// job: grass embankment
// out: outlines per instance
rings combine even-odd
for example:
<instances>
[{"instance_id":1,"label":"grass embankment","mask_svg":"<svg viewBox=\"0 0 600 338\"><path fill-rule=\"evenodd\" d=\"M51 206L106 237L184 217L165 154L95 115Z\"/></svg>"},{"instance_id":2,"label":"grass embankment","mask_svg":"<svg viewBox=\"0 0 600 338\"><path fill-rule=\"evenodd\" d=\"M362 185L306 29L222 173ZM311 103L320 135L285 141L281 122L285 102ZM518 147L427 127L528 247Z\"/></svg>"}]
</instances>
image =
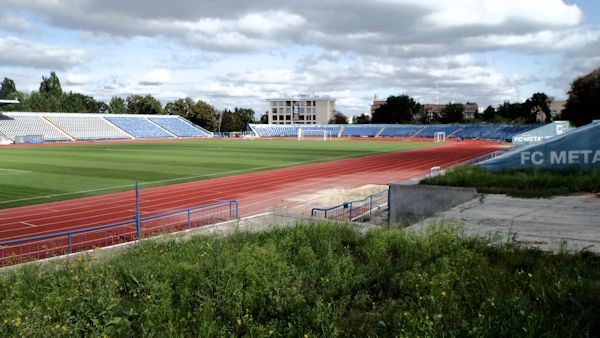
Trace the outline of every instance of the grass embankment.
<instances>
[{"instance_id":1,"label":"grass embankment","mask_svg":"<svg viewBox=\"0 0 600 338\"><path fill-rule=\"evenodd\" d=\"M142 187L165 185L278 168L288 166L328 161L387 152L435 146L430 142L397 142L361 141L299 142L295 140L193 140L189 141L154 142L141 143L131 142L103 144L63 145L0 148L0 209L94 195L133 189L135 181L139 180Z\"/></svg>"},{"instance_id":2,"label":"grass embankment","mask_svg":"<svg viewBox=\"0 0 600 338\"><path fill-rule=\"evenodd\" d=\"M566 171L550 170L528 171L516 171L494 172L482 169L475 166L468 165L454 168L450 170L444 175L423 179L420 184L465 187L474 187L481 193L505 194L515 197L547 197L584 192L600 192L600 170L586 171Z\"/></svg>"},{"instance_id":3,"label":"grass embankment","mask_svg":"<svg viewBox=\"0 0 600 338\"><path fill-rule=\"evenodd\" d=\"M146 242L131 249L125 254L95 262L83 258L61 263L28 266L0 275L0 336L107 336L121 337L154 336L255 336L297 337L366 336L595 336L600 334L600 257L587 253L548 255L538 251L521 249L508 244L491 246L484 240L463 238L459 232L441 229L424 236L398 229L379 229L362 236L347 225L311 224L255 234L238 233L226 238L197 237L185 242Z\"/></svg>"}]
</instances>

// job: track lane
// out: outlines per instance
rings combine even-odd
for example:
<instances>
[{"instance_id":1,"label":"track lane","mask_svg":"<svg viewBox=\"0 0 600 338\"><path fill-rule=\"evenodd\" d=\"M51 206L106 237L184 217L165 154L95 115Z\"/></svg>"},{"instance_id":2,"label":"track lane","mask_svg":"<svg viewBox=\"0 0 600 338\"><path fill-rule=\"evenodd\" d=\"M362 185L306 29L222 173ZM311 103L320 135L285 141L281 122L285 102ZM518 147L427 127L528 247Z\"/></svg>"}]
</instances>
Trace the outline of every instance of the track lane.
<instances>
[{"instance_id":1,"label":"track lane","mask_svg":"<svg viewBox=\"0 0 600 338\"><path fill-rule=\"evenodd\" d=\"M142 210L147 214L185 208L195 205L228 199L236 199L240 201L240 210L242 216L271 210L274 204L287 196L344 185L349 186L358 186L366 184L385 184L396 181L408 179L427 173L432 166L446 167L498 149L498 144L472 141L445 145L432 148L381 154L371 156L271 170L267 171L179 184L163 187L142 189ZM0 210L0 239L5 240L76 229L97 225L132 219L134 214L134 192L124 192L69 201L62 201L39 205ZM37 225L24 227L23 222Z\"/></svg>"}]
</instances>

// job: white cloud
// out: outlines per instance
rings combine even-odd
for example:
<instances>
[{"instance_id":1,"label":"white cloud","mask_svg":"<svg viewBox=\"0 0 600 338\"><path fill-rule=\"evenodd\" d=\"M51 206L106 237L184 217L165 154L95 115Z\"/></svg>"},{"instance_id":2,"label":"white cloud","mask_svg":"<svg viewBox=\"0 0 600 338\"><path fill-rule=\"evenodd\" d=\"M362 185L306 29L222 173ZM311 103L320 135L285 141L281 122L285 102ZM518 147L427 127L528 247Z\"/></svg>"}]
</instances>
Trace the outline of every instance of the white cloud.
<instances>
[{"instance_id":1,"label":"white cloud","mask_svg":"<svg viewBox=\"0 0 600 338\"><path fill-rule=\"evenodd\" d=\"M0 55L0 65L68 70L67 81L102 96L152 93L166 99L177 94L214 100L216 106L235 106L235 102L254 105L258 112L264 105L264 98L278 94L318 93L338 96L338 105L353 112L362 112L374 95L408 94L424 101L432 101L435 82L440 85L440 100L477 101L484 104L522 97L522 87L543 84L551 76L555 86L564 90L573 75L597 66L600 53L600 28L587 23L580 7L561 0L370 0L349 0L343 1L307 0L300 2L273 0L225 0L221 1L155 0L4 0L5 7L12 9L3 16L13 21L12 26L30 30L19 14L24 13L41 28L27 36L28 40L0 37L0 49L5 51L11 43L13 49ZM501 70L503 63L519 62L518 54L525 58L535 56L557 58L545 68L559 68L553 75L534 74L540 69L517 69ZM511 54L512 59L489 62L485 54ZM119 57L120 52L134 54L139 53L140 57ZM86 45L86 51L62 45Z\"/></svg>"},{"instance_id":2,"label":"white cloud","mask_svg":"<svg viewBox=\"0 0 600 338\"><path fill-rule=\"evenodd\" d=\"M4 15L0 17L0 29L4 29L8 31L23 32L33 30L34 26L26 19L20 16L12 15Z\"/></svg>"},{"instance_id":3,"label":"white cloud","mask_svg":"<svg viewBox=\"0 0 600 338\"><path fill-rule=\"evenodd\" d=\"M87 53L81 49L58 45L48 44L25 40L14 37L8 37L6 38L0 38L0 64L14 66L41 68L60 69L64 69L84 62L87 58Z\"/></svg>"},{"instance_id":4,"label":"white cloud","mask_svg":"<svg viewBox=\"0 0 600 338\"><path fill-rule=\"evenodd\" d=\"M89 83L90 79L87 75L81 74L68 73L67 75L66 84L75 86L79 86L84 85Z\"/></svg>"},{"instance_id":5,"label":"white cloud","mask_svg":"<svg viewBox=\"0 0 600 338\"><path fill-rule=\"evenodd\" d=\"M520 22L543 27L555 27L564 26L569 27L579 24L582 19L582 11L575 5L567 5L561 0L504 0L500 1L494 0L475 0L453 1L436 0L427 2L432 7L433 13L425 17L425 23L440 28L472 26L482 25L487 26L498 26L513 22Z\"/></svg>"},{"instance_id":6,"label":"white cloud","mask_svg":"<svg viewBox=\"0 0 600 338\"><path fill-rule=\"evenodd\" d=\"M171 81L171 74L170 70L162 68L156 68L147 73L140 82L140 85L147 86L157 86L162 85Z\"/></svg>"}]
</instances>

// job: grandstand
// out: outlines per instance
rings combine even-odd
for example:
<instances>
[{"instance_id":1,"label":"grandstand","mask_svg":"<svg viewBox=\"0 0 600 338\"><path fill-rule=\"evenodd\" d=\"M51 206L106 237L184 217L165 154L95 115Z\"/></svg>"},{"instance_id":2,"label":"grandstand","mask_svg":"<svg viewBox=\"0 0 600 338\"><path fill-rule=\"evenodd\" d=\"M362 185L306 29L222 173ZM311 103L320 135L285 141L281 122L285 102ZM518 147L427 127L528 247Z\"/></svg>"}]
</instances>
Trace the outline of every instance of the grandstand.
<instances>
[{"instance_id":1,"label":"grandstand","mask_svg":"<svg viewBox=\"0 0 600 338\"><path fill-rule=\"evenodd\" d=\"M359 137L373 137L377 136L377 134L381 132L384 127L381 125L362 125L350 125L344 126L342 132L342 136L354 137L358 136Z\"/></svg>"},{"instance_id":2,"label":"grandstand","mask_svg":"<svg viewBox=\"0 0 600 338\"><path fill-rule=\"evenodd\" d=\"M386 125L384 129L379 136L386 137L412 137L423 129L423 125L405 125L399 124L401 125Z\"/></svg>"},{"instance_id":3,"label":"grandstand","mask_svg":"<svg viewBox=\"0 0 600 338\"><path fill-rule=\"evenodd\" d=\"M215 137L216 135L190 122L179 116L163 115L100 114L55 113L31 113L5 112L0 114L0 143L58 142L79 140L83 141L104 140L195 138ZM465 139L486 139L506 141L510 142L513 136L543 126L539 124L516 125L504 124L451 124L447 125L389 124L310 125L298 124L285 125L249 124L249 132L258 137L297 137L299 129L314 131L325 131L332 137L413 137L432 138L436 132L444 132L447 138L459 137Z\"/></svg>"},{"instance_id":4,"label":"grandstand","mask_svg":"<svg viewBox=\"0 0 600 338\"><path fill-rule=\"evenodd\" d=\"M147 118L152 122L171 133L178 137L210 137L211 133L202 128L199 127L192 124L186 120L178 116L176 118L168 117L161 117L160 116Z\"/></svg>"},{"instance_id":5,"label":"grandstand","mask_svg":"<svg viewBox=\"0 0 600 338\"><path fill-rule=\"evenodd\" d=\"M212 137L211 133L178 116L130 115L120 115L65 113L2 112L0 116L0 143L4 144L17 143L59 142L79 140L83 141L102 140L117 140L163 138Z\"/></svg>"},{"instance_id":6,"label":"grandstand","mask_svg":"<svg viewBox=\"0 0 600 338\"><path fill-rule=\"evenodd\" d=\"M485 139L505 141L510 142L513 136L520 133L540 127L540 124L513 125L507 124L452 124L446 125L442 124L428 125L406 124L375 125L367 124L355 124L353 125L310 125L310 130L326 130L330 132L332 136L347 137L357 136L362 137L415 137L432 138L436 132L444 132L447 138L480 139ZM250 130L255 133L257 137L295 137L298 132L298 128L307 127L303 125L279 125L257 124L249 124Z\"/></svg>"},{"instance_id":7,"label":"grandstand","mask_svg":"<svg viewBox=\"0 0 600 338\"><path fill-rule=\"evenodd\" d=\"M141 118L137 116L110 116L105 118L119 128L136 138L144 139L145 138L171 138L176 136L145 118Z\"/></svg>"},{"instance_id":8,"label":"grandstand","mask_svg":"<svg viewBox=\"0 0 600 338\"><path fill-rule=\"evenodd\" d=\"M102 140L131 139L132 137L120 129L110 123L100 116L88 116L88 114L73 114L65 113L63 114L54 114L46 116L44 118L69 135L76 140Z\"/></svg>"},{"instance_id":9,"label":"grandstand","mask_svg":"<svg viewBox=\"0 0 600 338\"><path fill-rule=\"evenodd\" d=\"M44 119L43 115L35 113L24 113L14 114L4 113L0 115L0 132L14 142L19 137L36 135L35 136L40 137L44 141L68 141L74 139Z\"/></svg>"}]
</instances>

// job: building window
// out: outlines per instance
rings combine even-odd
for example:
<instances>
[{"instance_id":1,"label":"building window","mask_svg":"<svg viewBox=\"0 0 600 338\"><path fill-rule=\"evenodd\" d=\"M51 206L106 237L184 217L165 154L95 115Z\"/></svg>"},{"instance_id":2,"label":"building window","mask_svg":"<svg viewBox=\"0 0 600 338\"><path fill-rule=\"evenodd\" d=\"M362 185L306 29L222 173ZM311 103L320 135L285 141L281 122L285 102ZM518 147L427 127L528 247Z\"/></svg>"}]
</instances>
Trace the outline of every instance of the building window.
<instances>
[{"instance_id":1,"label":"building window","mask_svg":"<svg viewBox=\"0 0 600 338\"><path fill-rule=\"evenodd\" d=\"M316 115L313 115L313 120L316 120Z\"/></svg>"},{"instance_id":2,"label":"building window","mask_svg":"<svg viewBox=\"0 0 600 338\"><path fill-rule=\"evenodd\" d=\"M286 115L285 117L286 121L290 121L291 119L291 115Z\"/></svg>"},{"instance_id":3,"label":"building window","mask_svg":"<svg viewBox=\"0 0 600 338\"><path fill-rule=\"evenodd\" d=\"M302 121L304 120L304 115L299 115L299 120Z\"/></svg>"},{"instance_id":4,"label":"building window","mask_svg":"<svg viewBox=\"0 0 600 338\"><path fill-rule=\"evenodd\" d=\"M272 111L273 114L276 114L277 112L277 108L273 108Z\"/></svg>"},{"instance_id":5,"label":"building window","mask_svg":"<svg viewBox=\"0 0 600 338\"><path fill-rule=\"evenodd\" d=\"M291 106L291 101L286 101L286 106L289 106L287 107Z\"/></svg>"}]
</instances>

